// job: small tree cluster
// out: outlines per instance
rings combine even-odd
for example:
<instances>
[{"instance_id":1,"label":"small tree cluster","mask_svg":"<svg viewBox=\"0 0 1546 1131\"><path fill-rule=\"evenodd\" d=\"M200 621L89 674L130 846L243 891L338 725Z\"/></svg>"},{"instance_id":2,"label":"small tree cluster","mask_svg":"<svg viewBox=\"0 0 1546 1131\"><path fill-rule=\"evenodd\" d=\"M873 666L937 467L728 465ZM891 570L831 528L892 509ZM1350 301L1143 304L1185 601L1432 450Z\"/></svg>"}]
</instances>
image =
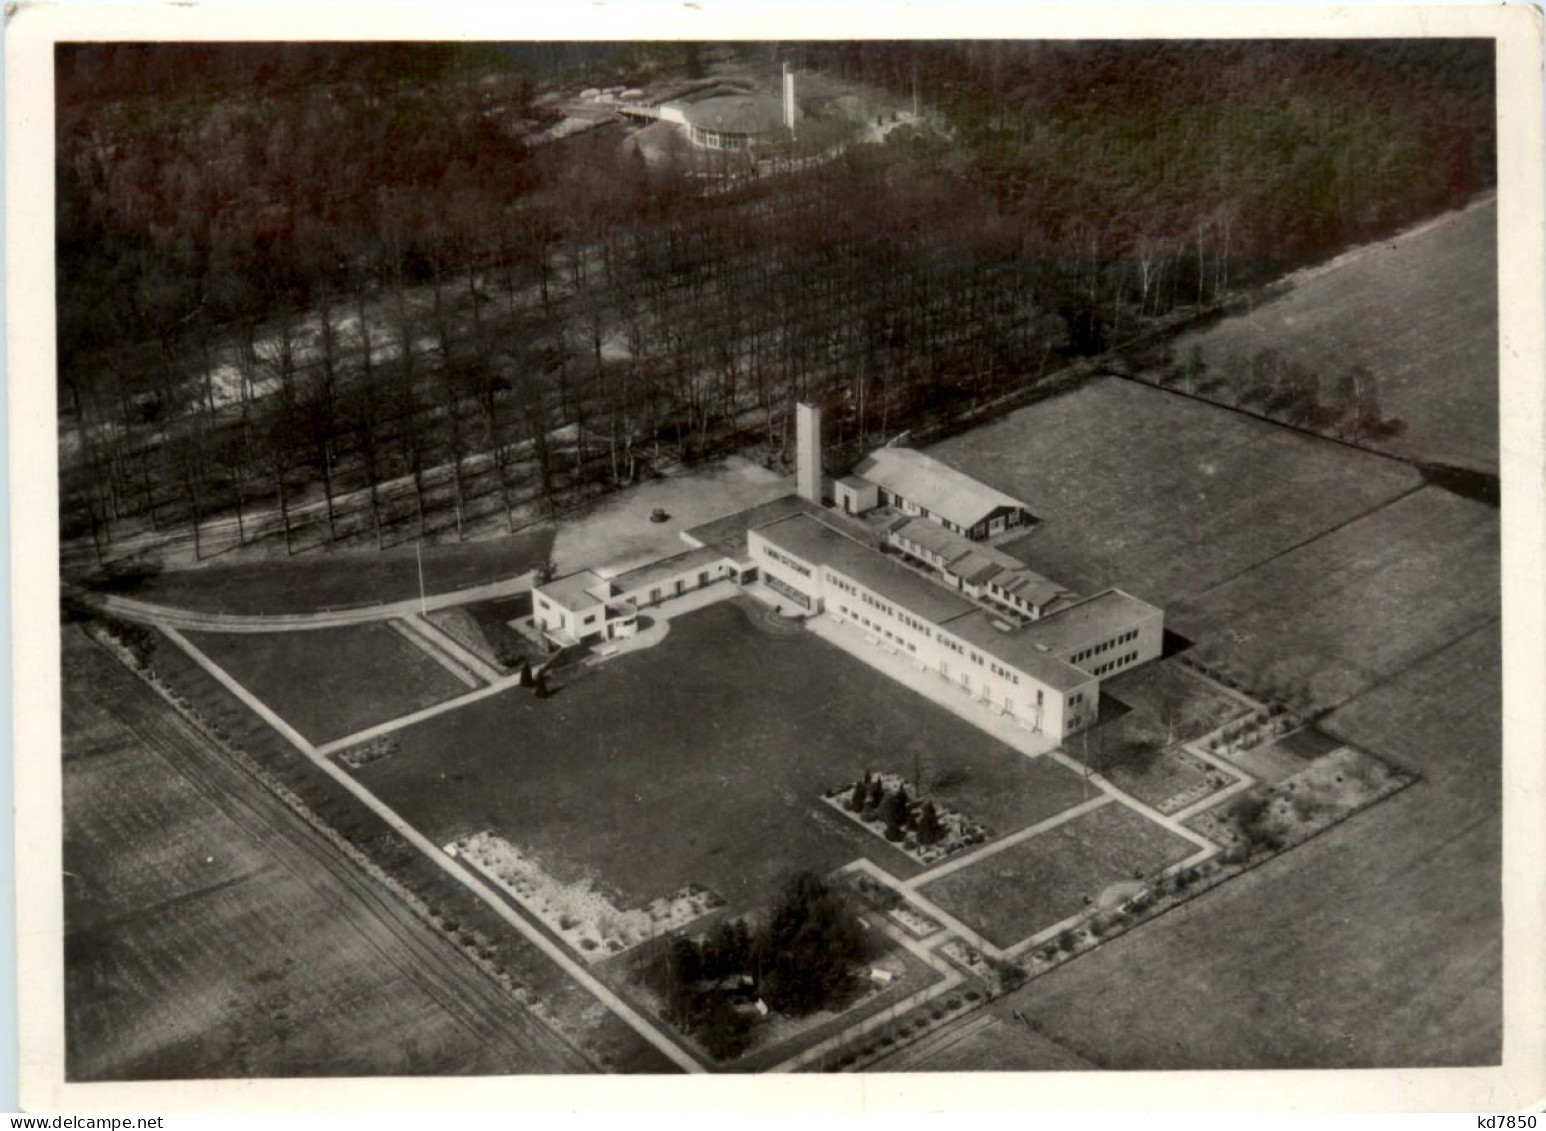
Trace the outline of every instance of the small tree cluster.
<instances>
[{"instance_id":1,"label":"small tree cluster","mask_svg":"<svg viewBox=\"0 0 1546 1131\"><path fill-rule=\"evenodd\" d=\"M754 932L744 920L727 920L703 938L679 937L642 972L665 998L667 1016L684 1032L695 1034L709 1052L721 1060L739 1055L750 1043L753 1018L747 1006L760 997L769 1008L799 1016L834 1004L854 987L854 968L864 954L863 930L847 898L813 873L799 873L786 884L764 927Z\"/></svg>"}]
</instances>

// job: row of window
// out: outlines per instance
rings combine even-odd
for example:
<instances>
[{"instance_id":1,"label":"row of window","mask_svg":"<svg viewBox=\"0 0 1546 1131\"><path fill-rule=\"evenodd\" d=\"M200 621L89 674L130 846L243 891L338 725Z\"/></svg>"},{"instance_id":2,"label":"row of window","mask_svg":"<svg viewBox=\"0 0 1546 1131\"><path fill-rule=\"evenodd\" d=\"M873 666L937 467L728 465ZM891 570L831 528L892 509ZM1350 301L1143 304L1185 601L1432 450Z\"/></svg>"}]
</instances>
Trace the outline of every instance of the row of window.
<instances>
[{"instance_id":1,"label":"row of window","mask_svg":"<svg viewBox=\"0 0 1546 1131\"><path fill-rule=\"evenodd\" d=\"M917 649L915 644L904 639L899 634L895 634L888 629L860 614L852 611L846 606L840 606L840 611L846 616L850 617L858 622L865 628L880 635L916 654Z\"/></svg>"},{"instance_id":2,"label":"row of window","mask_svg":"<svg viewBox=\"0 0 1546 1131\"><path fill-rule=\"evenodd\" d=\"M774 560L804 576L808 577L812 576L812 570L803 563L782 553L771 546L765 544L764 548L767 555Z\"/></svg>"},{"instance_id":3,"label":"row of window","mask_svg":"<svg viewBox=\"0 0 1546 1131\"><path fill-rule=\"evenodd\" d=\"M1014 672L995 663L989 665L994 674L1000 677L1010 681L1016 685L1020 683L1020 676Z\"/></svg>"},{"instance_id":4,"label":"row of window","mask_svg":"<svg viewBox=\"0 0 1546 1131\"><path fill-rule=\"evenodd\" d=\"M1133 661L1139 653L1135 650L1113 660L1097 666L1092 669L1092 674L1101 675L1106 673Z\"/></svg>"},{"instance_id":5,"label":"row of window","mask_svg":"<svg viewBox=\"0 0 1546 1131\"><path fill-rule=\"evenodd\" d=\"M1138 629L1133 629L1101 644L1084 650L1071 657L1071 662L1079 663L1086 659L1105 652L1115 647L1136 639L1138 635Z\"/></svg>"}]
</instances>

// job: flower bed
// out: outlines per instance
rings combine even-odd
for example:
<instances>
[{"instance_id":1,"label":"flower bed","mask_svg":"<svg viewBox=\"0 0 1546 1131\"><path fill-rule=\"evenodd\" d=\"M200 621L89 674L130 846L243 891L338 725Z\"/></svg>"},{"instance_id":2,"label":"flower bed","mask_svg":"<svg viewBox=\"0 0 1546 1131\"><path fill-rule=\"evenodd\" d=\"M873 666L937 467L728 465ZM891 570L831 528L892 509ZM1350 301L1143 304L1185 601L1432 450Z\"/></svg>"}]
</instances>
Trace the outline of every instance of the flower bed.
<instances>
[{"instance_id":1,"label":"flower bed","mask_svg":"<svg viewBox=\"0 0 1546 1131\"><path fill-rule=\"evenodd\" d=\"M885 839L896 849L922 865L935 864L958 852L987 842L994 834L985 825L931 798L906 799L898 820L888 822L886 808L891 797L902 790L905 798L905 780L898 774L881 773L867 776L873 787L879 785L871 795L874 800L857 811L852 807L855 791L862 783L852 783L827 792L821 799L829 806L869 831ZM939 838L924 844L925 807L931 805L933 809Z\"/></svg>"},{"instance_id":2,"label":"flower bed","mask_svg":"<svg viewBox=\"0 0 1546 1131\"><path fill-rule=\"evenodd\" d=\"M396 733L389 733L350 747L338 753L336 757L339 762L350 769L357 769L388 756L396 751L398 746Z\"/></svg>"},{"instance_id":3,"label":"flower bed","mask_svg":"<svg viewBox=\"0 0 1546 1131\"><path fill-rule=\"evenodd\" d=\"M488 879L572 948L587 962L598 962L685 925L725 905L722 897L694 883L675 893L654 900L640 908L620 909L588 879L565 885L511 843L486 830L454 841L444 848Z\"/></svg>"}]
</instances>

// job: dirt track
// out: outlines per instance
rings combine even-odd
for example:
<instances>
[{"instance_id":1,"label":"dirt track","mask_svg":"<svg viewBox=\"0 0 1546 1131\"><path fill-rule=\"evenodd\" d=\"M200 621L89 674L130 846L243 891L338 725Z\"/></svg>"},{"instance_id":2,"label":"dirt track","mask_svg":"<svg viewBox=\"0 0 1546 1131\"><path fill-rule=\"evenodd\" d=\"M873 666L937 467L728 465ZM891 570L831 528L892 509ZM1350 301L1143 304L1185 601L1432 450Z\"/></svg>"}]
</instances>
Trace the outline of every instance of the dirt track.
<instances>
[{"instance_id":1,"label":"dirt track","mask_svg":"<svg viewBox=\"0 0 1546 1131\"><path fill-rule=\"evenodd\" d=\"M371 947L379 960L419 987L484 1047L491 1070L512 1073L574 1073L594 1070L581 1055L509 997L483 973L375 881L359 872L356 866L251 775L230 760L119 665L76 633L67 633L68 670L86 678L66 681L66 700L88 694L95 708L110 712L147 749L153 751L271 856L297 881L317 892Z\"/></svg>"}]
</instances>

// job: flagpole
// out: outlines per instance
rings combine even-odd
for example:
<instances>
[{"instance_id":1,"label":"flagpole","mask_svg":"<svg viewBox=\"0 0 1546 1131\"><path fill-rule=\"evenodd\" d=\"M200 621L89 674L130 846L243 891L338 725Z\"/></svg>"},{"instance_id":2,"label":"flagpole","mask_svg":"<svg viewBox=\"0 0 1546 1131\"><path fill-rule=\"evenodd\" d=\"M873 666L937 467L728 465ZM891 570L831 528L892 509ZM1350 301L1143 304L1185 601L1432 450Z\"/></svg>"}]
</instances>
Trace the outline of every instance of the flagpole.
<instances>
[{"instance_id":1,"label":"flagpole","mask_svg":"<svg viewBox=\"0 0 1546 1131\"><path fill-rule=\"evenodd\" d=\"M422 538L416 544L416 557L421 604L421 615L427 616L427 604L422 563Z\"/></svg>"}]
</instances>

